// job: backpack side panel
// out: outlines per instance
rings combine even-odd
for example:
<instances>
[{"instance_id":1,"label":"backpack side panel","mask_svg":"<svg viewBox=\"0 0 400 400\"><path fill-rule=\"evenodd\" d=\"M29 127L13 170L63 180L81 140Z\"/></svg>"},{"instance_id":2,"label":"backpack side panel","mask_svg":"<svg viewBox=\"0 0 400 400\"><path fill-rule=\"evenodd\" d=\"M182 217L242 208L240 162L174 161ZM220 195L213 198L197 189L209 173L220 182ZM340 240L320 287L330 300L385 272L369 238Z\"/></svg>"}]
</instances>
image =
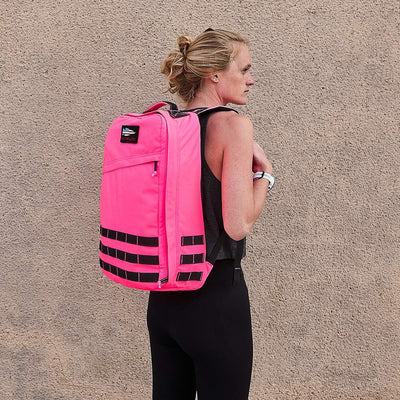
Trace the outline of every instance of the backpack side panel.
<instances>
[{"instance_id":1,"label":"backpack side panel","mask_svg":"<svg viewBox=\"0 0 400 400\"><path fill-rule=\"evenodd\" d=\"M200 288L204 283L213 265L205 261L206 251L204 225L201 196L201 145L200 126L198 116L194 113L189 113L185 117L174 119L166 117L168 125L168 170L166 188L166 220L169 276L168 281L162 289L167 290L194 290Z\"/></svg>"}]
</instances>

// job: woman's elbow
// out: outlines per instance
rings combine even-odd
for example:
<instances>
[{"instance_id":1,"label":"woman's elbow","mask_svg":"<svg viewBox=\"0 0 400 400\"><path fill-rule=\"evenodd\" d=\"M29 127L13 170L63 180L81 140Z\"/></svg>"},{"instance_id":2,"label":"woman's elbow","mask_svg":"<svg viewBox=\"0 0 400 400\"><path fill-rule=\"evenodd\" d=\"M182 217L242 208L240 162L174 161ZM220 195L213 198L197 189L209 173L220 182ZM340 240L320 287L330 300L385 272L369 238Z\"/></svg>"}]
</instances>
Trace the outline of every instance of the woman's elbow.
<instances>
[{"instance_id":1,"label":"woman's elbow","mask_svg":"<svg viewBox=\"0 0 400 400\"><path fill-rule=\"evenodd\" d=\"M249 234L251 229L251 225L244 223L224 223L224 228L226 232L230 238L236 241L242 240L244 238Z\"/></svg>"}]
</instances>

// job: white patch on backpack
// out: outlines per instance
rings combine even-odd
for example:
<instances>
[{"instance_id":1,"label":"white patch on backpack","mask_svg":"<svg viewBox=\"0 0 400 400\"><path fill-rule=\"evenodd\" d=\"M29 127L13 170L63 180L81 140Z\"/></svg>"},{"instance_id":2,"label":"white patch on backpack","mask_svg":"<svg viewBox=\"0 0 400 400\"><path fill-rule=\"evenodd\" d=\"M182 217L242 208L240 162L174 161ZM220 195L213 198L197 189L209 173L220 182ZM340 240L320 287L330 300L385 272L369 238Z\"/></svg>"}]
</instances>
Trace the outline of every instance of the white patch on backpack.
<instances>
[{"instance_id":1,"label":"white patch on backpack","mask_svg":"<svg viewBox=\"0 0 400 400\"><path fill-rule=\"evenodd\" d=\"M139 130L139 126L131 126L123 125L121 129L121 137L120 142L123 143L134 143L134 144L138 143Z\"/></svg>"}]
</instances>

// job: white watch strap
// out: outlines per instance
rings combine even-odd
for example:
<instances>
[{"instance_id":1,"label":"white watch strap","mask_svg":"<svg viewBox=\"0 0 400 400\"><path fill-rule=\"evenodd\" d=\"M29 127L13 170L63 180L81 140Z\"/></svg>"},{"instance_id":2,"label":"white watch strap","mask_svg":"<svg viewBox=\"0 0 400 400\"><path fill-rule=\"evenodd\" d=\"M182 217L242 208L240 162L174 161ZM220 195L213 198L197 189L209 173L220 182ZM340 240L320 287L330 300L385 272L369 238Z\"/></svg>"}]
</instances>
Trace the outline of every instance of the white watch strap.
<instances>
[{"instance_id":1,"label":"white watch strap","mask_svg":"<svg viewBox=\"0 0 400 400\"><path fill-rule=\"evenodd\" d=\"M275 180L273 176L263 171L260 171L253 174L253 180L261 179L263 178L269 181L268 191L270 191L272 189Z\"/></svg>"}]
</instances>

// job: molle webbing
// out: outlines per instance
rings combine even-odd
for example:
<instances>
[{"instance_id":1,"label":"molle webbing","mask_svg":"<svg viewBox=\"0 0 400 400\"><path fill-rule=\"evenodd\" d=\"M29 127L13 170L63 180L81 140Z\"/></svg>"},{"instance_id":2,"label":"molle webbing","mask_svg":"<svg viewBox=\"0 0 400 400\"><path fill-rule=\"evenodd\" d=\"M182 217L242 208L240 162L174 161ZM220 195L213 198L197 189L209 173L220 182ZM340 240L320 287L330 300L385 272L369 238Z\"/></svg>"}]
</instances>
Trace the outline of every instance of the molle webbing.
<instances>
[{"instance_id":1,"label":"molle webbing","mask_svg":"<svg viewBox=\"0 0 400 400\"><path fill-rule=\"evenodd\" d=\"M136 245L150 247L159 247L159 242L157 237L150 237L138 236L122 232L120 232L102 227L100 227L101 236L120 241Z\"/></svg>"},{"instance_id":2,"label":"molle webbing","mask_svg":"<svg viewBox=\"0 0 400 400\"><path fill-rule=\"evenodd\" d=\"M100 241L100 245L99 248L102 253L121 260L138 264L159 265L159 256L134 254L113 248L105 245ZM158 237L146 237L134 235L109 229L102 227L100 227L101 236L115 240L141 246L154 247L158 247ZM200 245L204 244L204 235L196 235L192 236L181 236L181 245L184 246ZM180 259L182 264L195 264L204 262L204 253L198 254L183 254Z\"/></svg>"},{"instance_id":3,"label":"molle webbing","mask_svg":"<svg viewBox=\"0 0 400 400\"><path fill-rule=\"evenodd\" d=\"M199 253L201 254L187 254L181 255L180 262L181 265L186 264L190 264L203 263L204 261L204 253Z\"/></svg>"},{"instance_id":4,"label":"molle webbing","mask_svg":"<svg viewBox=\"0 0 400 400\"><path fill-rule=\"evenodd\" d=\"M116 249L106 246L100 242L99 248L102 253L121 260L124 261L137 264L155 265L159 265L159 256L143 255L130 253L120 250Z\"/></svg>"},{"instance_id":5,"label":"molle webbing","mask_svg":"<svg viewBox=\"0 0 400 400\"><path fill-rule=\"evenodd\" d=\"M100 259L100 265L102 269L115 275L119 277L130 281L141 282L157 282L159 279L159 273L150 273L136 272L128 271L105 262ZM193 271L191 272L178 272L176 280L179 281L201 281L203 273L202 271Z\"/></svg>"},{"instance_id":6,"label":"molle webbing","mask_svg":"<svg viewBox=\"0 0 400 400\"><path fill-rule=\"evenodd\" d=\"M159 279L159 273L150 273L134 272L125 270L108 263L100 259L100 265L102 269L122 278L130 281L141 282L157 282Z\"/></svg>"},{"instance_id":7,"label":"molle webbing","mask_svg":"<svg viewBox=\"0 0 400 400\"><path fill-rule=\"evenodd\" d=\"M203 273L204 272L197 272L194 271L190 272L179 272L176 279L178 281L201 281Z\"/></svg>"},{"instance_id":8,"label":"molle webbing","mask_svg":"<svg viewBox=\"0 0 400 400\"><path fill-rule=\"evenodd\" d=\"M195 236L182 236L181 239L181 246L201 245L205 244L204 243L204 235L197 235Z\"/></svg>"}]
</instances>

